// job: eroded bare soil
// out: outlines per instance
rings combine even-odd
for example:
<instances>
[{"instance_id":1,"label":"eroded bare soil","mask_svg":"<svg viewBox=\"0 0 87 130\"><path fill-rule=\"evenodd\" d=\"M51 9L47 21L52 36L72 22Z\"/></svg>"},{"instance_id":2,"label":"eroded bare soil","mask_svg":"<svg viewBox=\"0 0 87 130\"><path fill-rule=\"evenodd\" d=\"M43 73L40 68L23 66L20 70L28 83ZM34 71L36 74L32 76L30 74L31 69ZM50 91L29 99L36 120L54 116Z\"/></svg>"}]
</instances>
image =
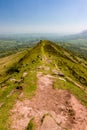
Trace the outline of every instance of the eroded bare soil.
<instances>
[{"instance_id":1,"label":"eroded bare soil","mask_svg":"<svg viewBox=\"0 0 87 130\"><path fill-rule=\"evenodd\" d=\"M53 89L53 77L49 75L41 75L43 74L39 72L37 75L38 79L37 86L37 91L35 96L30 100L26 99L22 100L23 101L18 100L11 111L11 117L10 117L12 121L11 124L11 129L14 130L25 130L26 127L31 119L34 117L34 121L36 125L36 129L35 130L74 130L87 130L87 110L69 91L65 90L57 90Z\"/></svg>"}]
</instances>

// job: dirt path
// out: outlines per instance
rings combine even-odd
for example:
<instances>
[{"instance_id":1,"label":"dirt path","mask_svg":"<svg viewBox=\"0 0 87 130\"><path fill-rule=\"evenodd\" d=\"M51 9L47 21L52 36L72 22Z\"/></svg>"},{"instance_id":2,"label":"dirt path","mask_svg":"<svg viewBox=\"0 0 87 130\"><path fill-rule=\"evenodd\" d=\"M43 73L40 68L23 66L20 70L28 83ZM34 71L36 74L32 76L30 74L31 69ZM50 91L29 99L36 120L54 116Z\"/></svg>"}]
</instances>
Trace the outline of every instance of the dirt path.
<instances>
[{"instance_id":1,"label":"dirt path","mask_svg":"<svg viewBox=\"0 0 87 130\"><path fill-rule=\"evenodd\" d=\"M26 99L22 101L20 101L18 100L15 105L11 111L11 121L12 119L11 125L11 129L14 130L25 130L25 128L28 124L30 120L34 117L34 121L36 125L36 129L34 130L66 130L64 129L73 130L87 130L87 109L83 106L80 103L69 91L65 90L54 90L53 87L53 80L52 76L48 75L41 75L43 74L39 72L37 75L38 79L37 86L37 91L35 96L30 100ZM46 118L47 115L48 117L50 114L50 117ZM52 122L52 127L50 127L50 126ZM50 122L50 125L47 124ZM43 118L44 116L45 118ZM43 122L42 120L43 119Z\"/></svg>"}]
</instances>

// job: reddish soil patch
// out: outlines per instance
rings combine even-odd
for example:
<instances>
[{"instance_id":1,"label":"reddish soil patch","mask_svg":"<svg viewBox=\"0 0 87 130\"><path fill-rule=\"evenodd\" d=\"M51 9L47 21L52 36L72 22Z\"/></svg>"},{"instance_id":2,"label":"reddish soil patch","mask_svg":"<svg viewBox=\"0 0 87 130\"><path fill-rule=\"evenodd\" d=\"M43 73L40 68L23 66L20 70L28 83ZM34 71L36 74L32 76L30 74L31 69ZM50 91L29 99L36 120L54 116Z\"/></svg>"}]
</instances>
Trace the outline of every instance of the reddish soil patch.
<instances>
[{"instance_id":1,"label":"reddish soil patch","mask_svg":"<svg viewBox=\"0 0 87 130\"><path fill-rule=\"evenodd\" d=\"M35 96L30 100L24 99L26 100L20 101L18 100L14 107L11 111L11 118L12 122L11 127L12 130L25 130L25 128L29 122L32 118L33 116L36 124L36 130L46 130L47 128L43 126L42 117L43 119L44 114L48 114L49 113L55 122L55 123L58 127L58 128L53 130L65 130L66 127L69 130L87 130L87 109L82 105L80 103L69 91L65 90L55 90L53 89L53 85L52 76L48 75L44 75L43 77L42 73L38 73L37 75L38 79L37 88L37 92ZM46 125L46 121L48 122L50 122L46 120L44 124ZM59 127L61 129L58 129ZM41 128L43 127L44 129ZM49 129L52 130L54 129ZM53 125L54 127L54 124Z\"/></svg>"}]
</instances>

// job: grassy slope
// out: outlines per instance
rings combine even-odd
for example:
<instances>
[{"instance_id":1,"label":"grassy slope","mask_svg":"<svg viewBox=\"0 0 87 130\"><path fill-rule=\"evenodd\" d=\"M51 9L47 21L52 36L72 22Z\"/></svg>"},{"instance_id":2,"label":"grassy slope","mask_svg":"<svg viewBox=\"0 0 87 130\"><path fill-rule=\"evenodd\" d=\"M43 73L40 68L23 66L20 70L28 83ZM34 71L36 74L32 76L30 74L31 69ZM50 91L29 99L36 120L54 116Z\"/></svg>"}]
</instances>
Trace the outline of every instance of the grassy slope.
<instances>
[{"instance_id":1,"label":"grassy slope","mask_svg":"<svg viewBox=\"0 0 87 130\"><path fill-rule=\"evenodd\" d=\"M36 71L35 71L38 65L39 67L40 63L40 59L42 59L38 56L41 54L39 46L38 46L34 48L33 49L24 51L25 52L15 54L5 58L1 59L2 64L0 66L2 72L1 75L0 82L0 86L2 86L2 84L4 84L2 89L1 87L0 90L0 104L3 104L1 108L0 109L0 129L3 130L9 130L9 122L8 120L9 116L9 112L11 109L17 98L19 98L20 90L16 90L16 87L18 86L22 86L23 88L23 92L25 97L30 98L35 94L36 86L37 82ZM24 72L26 72L28 73L27 77L25 77L24 81L20 83L15 83L11 82L8 78L9 77L17 79L15 80L20 80ZM7 98L7 97L11 92L13 90L15 90L15 91L11 96ZM6 69L4 69L4 64L6 67ZM16 72L16 68L18 71L20 72ZM8 62L8 58L10 59ZM7 78L8 80L6 80Z\"/></svg>"},{"instance_id":2,"label":"grassy slope","mask_svg":"<svg viewBox=\"0 0 87 130\"><path fill-rule=\"evenodd\" d=\"M81 59L77 57L74 56L61 47L56 45L49 41L41 41L35 47L30 49L31 50L26 50L20 53L18 53L2 59L0 59L0 71L1 73L0 78L0 82L4 81L5 80L9 77L14 78L17 80L20 80L24 72L27 72L28 74L21 83L15 83L15 84L9 80L8 80L3 83L4 85L4 87L0 89L0 103L3 103L2 107L0 109L0 129L3 130L9 130L9 122L8 117L9 119L9 112L17 99L18 98L19 98L20 91L16 90L16 87L18 86L22 86L23 88L22 92L23 92L25 97L30 98L35 94L36 90L37 79L36 75L38 70L37 68L40 66L43 66L51 68L48 71L43 69L39 69L45 74L49 74L47 73L53 74L52 70L55 69L59 69L67 76L71 77L73 80L78 82L80 84L85 86L83 87L86 87L87 79L86 80L87 75L85 62ZM82 90L70 82L68 81L65 82L60 80L59 79L57 75L54 84L54 88L63 89L67 89L72 93L79 99L81 100L81 102L87 106L87 94ZM85 82L80 81L79 77L83 77L85 80L86 78ZM13 90L15 90L15 91L11 96L7 98L7 97L11 92ZM71 72L75 71L74 72L74 73ZM2 83L0 84L1 86L2 84ZM9 57L9 61L8 59ZM50 62L51 60L51 64ZM80 65L79 63L80 61Z\"/></svg>"},{"instance_id":3,"label":"grassy slope","mask_svg":"<svg viewBox=\"0 0 87 130\"><path fill-rule=\"evenodd\" d=\"M68 76L69 76L78 82L79 82L85 86L87 86L87 77L86 79L87 75L87 71L86 73L87 66L86 64L87 62L82 59L79 58L74 55L71 54L73 53L68 53L66 50L61 47L54 44L51 45L49 42L48 44L46 44L44 48L46 53L48 54L48 58L49 57L51 56L55 62L58 67Z\"/></svg>"},{"instance_id":4,"label":"grassy slope","mask_svg":"<svg viewBox=\"0 0 87 130\"><path fill-rule=\"evenodd\" d=\"M83 90L87 88L87 81L86 79L87 75L86 68L87 66L83 63L85 63L83 59L81 59L78 60L77 57L76 57L69 53L64 49L59 46L56 45L50 42L45 41L46 43L44 47L44 51L45 55L49 58L48 59L52 60L52 63L50 64L50 68L53 69L55 68L58 69L64 73L65 77L67 77L67 76L71 78L71 79L77 83L79 83L82 87L84 89L81 89L71 82L67 80L65 81L67 82L62 81L57 78L57 79L54 83L54 88L65 89L69 90L72 94L73 94L79 99L80 99L81 102L87 106L87 93L83 92L85 91ZM80 77L85 79L85 80L83 83L80 79ZM79 61L80 60L81 62L81 64L79 64ZM71 72L75 71L74 72L74 73Z\"/></svg>"}]
</instances>

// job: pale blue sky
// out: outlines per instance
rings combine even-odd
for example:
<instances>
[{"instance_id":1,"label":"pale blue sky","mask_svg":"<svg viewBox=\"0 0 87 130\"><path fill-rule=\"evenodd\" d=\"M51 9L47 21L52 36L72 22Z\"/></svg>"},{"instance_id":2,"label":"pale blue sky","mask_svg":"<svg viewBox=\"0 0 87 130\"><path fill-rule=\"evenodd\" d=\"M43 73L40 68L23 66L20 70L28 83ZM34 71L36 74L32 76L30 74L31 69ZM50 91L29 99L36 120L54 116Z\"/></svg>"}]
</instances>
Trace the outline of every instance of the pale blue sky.
<instances>
[{"instance_id":1,"label":"pale blue sky","mask_svg":"<svg viewBox=\"0 0 87 130\"><path fill-rule=\"evenodd\" d=\"M87 0L0 0L0 34L3 33L56 33L63 34L72 33L76 33L81 31L87 29Z\"/></svg>"}]
</instances>

